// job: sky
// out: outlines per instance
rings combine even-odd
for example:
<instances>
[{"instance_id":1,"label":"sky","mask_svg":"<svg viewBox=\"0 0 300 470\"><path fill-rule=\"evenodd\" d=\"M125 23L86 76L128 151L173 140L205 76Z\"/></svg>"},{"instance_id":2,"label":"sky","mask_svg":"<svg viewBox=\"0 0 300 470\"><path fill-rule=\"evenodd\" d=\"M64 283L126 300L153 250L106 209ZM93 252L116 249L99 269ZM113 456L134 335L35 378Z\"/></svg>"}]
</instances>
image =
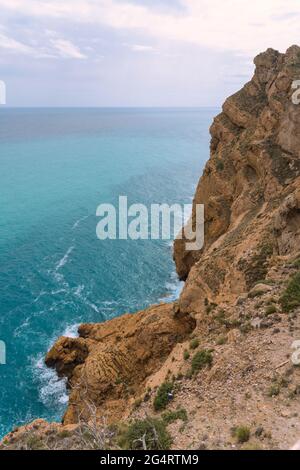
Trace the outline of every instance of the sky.
<instances>
[{"instance_id":1,"label":"sky","mask_svg":"<svg viewBox=\"0 0 300 470\"><path fill-rule=\"evenodd\" d=\"M180 106L220 106L226 97L239 89L253 74L253 57L270 46L283 52L290 46L300 42L300 0L29 0L0 0L0 79L6 83L8 106Z\"/></svg>"}]
</instances>

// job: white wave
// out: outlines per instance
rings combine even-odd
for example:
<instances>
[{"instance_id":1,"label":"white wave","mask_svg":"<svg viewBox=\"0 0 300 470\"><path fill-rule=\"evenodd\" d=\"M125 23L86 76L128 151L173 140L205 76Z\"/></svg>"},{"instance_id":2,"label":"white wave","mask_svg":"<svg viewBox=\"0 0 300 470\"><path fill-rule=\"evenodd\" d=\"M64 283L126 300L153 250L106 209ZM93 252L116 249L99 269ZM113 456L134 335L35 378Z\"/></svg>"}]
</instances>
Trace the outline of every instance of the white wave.
<instances>
[{"instance_id":1,"label":"white wave","mask_svg":"<svg viewBox=\"0 0 300 470\"><path fill-rule=\"evenodd\" d=\"M53 290L51 291L51 295L55 295L66 292L68 291L65 289L56 289L58 290Z\"/></svg>"},{"instance_id":2,"label":"white wave","mask_svg":"<svg viewBox=\"0 0 300 470\"><path fill-rule=\"evenodd\" d=\"M71 246L67 251L65 254L59 261L56 265L55 270L56 272L64 266L68 261L70 255L74 249L74 246Z\"/></svg>"},{"instance_id":3,"label":"white wave","mask_svg":"<svg viewBox=\"0 0 300 470\"><path fill-rule=\"evenodd\" d=\"M80 224L82 222L88 218L88 215L87 215L83 217L82 217L75 222L72 228L72 230L76 229Z\"/></svg>"},{"instance_id":4,"label":"white wave","mask_svg":"<svg viewBox=\"0 0 300 470\"><path fill-rule=\"evenodd\" d=\"M116 301L104 301L102 302L104 306L107 306L118 305L118 302Z\"/></svg>"},{"instance_id":5,"label":"white wave","mask_svg":"<svg viewBox=\"0 0 300 470\"><path fill-rule=\"evenodd\" d=\"M34 303L38 302L41 297L47 294L48 293L44 290L42 290L39 294L33 301Z\"/></svg>"},{"instance_id":6,"label":"white wave","mask_svg":"<svg viewBox=\"0 0 300 470\"><path fill-rule=\"evenodd\" d=\"M96 313L99 313L99 308L93 303L87 300L86 299L86 304L90 306Z\"/></svg>"},{"instance_id":7,"label":"white wave","mask_svg":"<svg viewBox=\"0 0 300 470\"><path fill-rule=\"evenodd\" d=\"M184 286L184 282L180 281L179 280L177 276L176 272L172 272L170 282L167 282L165 286L167 291L166 295L158 300L160 301L158 302L163 302L165 303L172 302L178 299L181 293Z\"/></svg>"},{"instance_id":8,"label":"white wave","mask_svg":"<svg viewBox=\"0 0 300 470\"><path fill-rule=\"evenodd\" d=\"M68 325L64 331L62 335L63 336L71 338L75 338L79 336L78 333L78 328L80 325L80 323L76 324Z\"/></svg>"},{"instance_id":9,"label":"white wave","mask_svg":"<svg viewBox=\"0 0 300 470\"><path fill-rule=\"evenodd\" d=\"M79 286L75 288L74 292L74 296L75 295L79 297L82 297L81 294L83 291L85 287L84 285L79 285Z\"/></svg>"},{"instance_id":10,"label":"white wave","mask_svg":"<svg viewBox=\"0 0 300 470\"><path fill-rule=\"evenodd\" d=\"M15 337L20 337L23 332L24 328L27 328L30 322L31 318L29 317L27 317L25 321L14 330L13 335Z\"/></svg>"},{"instance_id":11,"label":"white wave","mask_svg":"<svg viewBox=\"0 0 300 470\"><path fill-rule=\"evenodd\" d=\"M35 361L34 359L33 367L35 376L39 384L39 398L42 403L47 407L52 408L58 404L61 405L67 405L69 398L66 389L66 378L59 378L56 373L54 369L51 369L46 366L43 357L39 356Z\"/></svg>"}]
</instances>

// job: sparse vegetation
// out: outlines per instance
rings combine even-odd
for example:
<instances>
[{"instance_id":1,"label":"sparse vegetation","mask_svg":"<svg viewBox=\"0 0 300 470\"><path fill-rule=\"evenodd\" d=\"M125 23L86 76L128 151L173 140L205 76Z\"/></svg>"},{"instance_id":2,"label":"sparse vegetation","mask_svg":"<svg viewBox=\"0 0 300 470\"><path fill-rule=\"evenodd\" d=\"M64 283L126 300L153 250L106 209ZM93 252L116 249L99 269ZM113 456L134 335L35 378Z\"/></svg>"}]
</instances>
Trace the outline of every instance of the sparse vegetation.
<instances>
[{"instance_id":1,"label":"sparse vegetation","mask_svg":"<svg viewBox=\"0 0 300 470\"><path fill-rule=\"evenodd\" d=\"M135 410L139 408L141 405L143 401L142 398L139 398L135 400L133 404L133 409L135 409Z\"/></svg>"},{"instance_id":2,"label":"sparse vegetation","mask_svg":"<svg viewBox=\"0 0 300 470\"><path fill-rule=\"evenodd\" d=\"M179 409L175 411L169 411L162 414L162 418L163 420L167 425L172 423L178 420L181 420L185 422L189 419L188 418L186 410L182 408Z\"/></svg>"},{"instance_id":3,"label":"sparse vegetation","mask_svg":"<svg viewBox=\"0 0 300 470\"><path fill-rule=\"evenodd\" d=\"M254 291L249 293L248 296L251 299L258 297L261 297L265 292L262 290L256 290Z\"/></svg>"},{"instance_id":4,"label":"sparse vegetation","mask_svg":"<svg viewBox=\"0 0 300 470\"><path fill-rule=\"evenodd\" d=\"M265 311L266 316L272 315L273 314L277 312L277 310L276 305L272 304L268 306Z\"/></svg>"},{"instance_id":5,"label":"sparse vegetation","mask_svg":"<svg viewBox=\"0 0 300 470\"><path fill-rule=\"evenodd\" d=\"M226 344L228 340L227 336L221 336L217 339L216 344L220 346L222 345L225 345Z\"/></svg>"},{"instance_id":6,"label":"sparse vegetation","mask_svg":"<svg viewBox=\"0 0 300 470\"><path fill-rule=\"evenodd\" d=\"M265 283L265 279L268 271L267 267L267 263L268 259L272 256L273 252L273 245L266 241L264 244L262 244L259 250L252 258L249 262L244 261L240 262L240 268L245 274L248 289L250 289L256 284L260 281Z\"/></svg>"},{"instance_id":7,"label":"sparse vegetation","mask_svg":"<svg viewBox=\"0 0 300 470\"><path fill-rule=\"evenodd\" d=\"M185 350L183 354L183 357L186 362L190 357L190 354L188 350Z\"/></svg>"},{"instance_id":8,"label":"sparse vegetation","mask_svg":"<svg viewBox=\"0 0 300 470\"><path fill-rule=\"evenodd\" d=\"M129 450L168 450L172 443L171 437L166 428L166 423L162 420L149 417L143 420L137 420L132 423L123 431L119 437L119 444L121 448Z\"/></svg>"},{"instance_id":9,"label":"sparse vegetation","mask_svg":"<svg viewBox=\"0 0 300 470\"><path fill-rule=\"evenodd\" d=\"M271 385L268 391L268 396L273 397L278 396L280 393L280 385L277 383Z\"/></svg>"},{"instance_id":10,"label":"sparse vegetation","mask_svg":"<svg viewBox=\"0 0 300 470\"><path fill-rule=\"evenodd\" d=\"M268 300L267 298L266 305L270 305L275 304L277 303L277 299L274 297L270 297Z\"/></svg>"},{"instance_id":11,"label":"sparse vegetation","mask_svg":"<svg viewBox=\"0 0 300 470\"><path fill-rule=\"evenodd\" d=\"M300 257L294 261L292 266L298 269L300 269Z\"/></svg>"},{"instance_id":12,"label":"sparse vegetation","mask_svg":"<svg viewBox=\"0 0 300 470\"><path fill-rule=\"evenodd\" d=\"M58 433L58 437L61 439L65 439L71 436L71 435L70 431L66 430L64 430Z\"/></svg>"},{"instance_id":13,"label":"sparse vegetation","mask_svg":"<svg viewBox=\"0 0 300 470\"><path fill-rule=\"evenodd\" d=\"M191 340L190 345L190 349L194 350L198 348L199 344L199 340L196 338L195 338Z\"/></svg>"},{"instance_id":14,"label":"sparse vegetation","mask_svg":"<svg viewBox=\"0 0 300 470\"><path fill-rule=\"evenodd\" d=\"M295 275L293 276L283 294L280 299L280 303L282 307L282 309L286 312L291 312L300 306L300 271Z\"/></svg>"},{"instance_id":15,"label":"sparse vegetation","mask_svg":"<svg viewBox=\"0 0 300 470\"><path fill-rule=\"evenodd\" d=\"M233 436L237 439L238 443L242 444L248 442L250 438L250 429L246 426L239 426L233 429Z\"/></svg>"},{"instance_id":16,"label":"sparse vegetation","mask_svg":"<svg viewBox=\"0 0 300 470\"><path fill-rule=\"evenodd\" d=\"M224 324L226 320L225 319L225 314L224 310L220 310L215 317L214 317L217 322L221 324Z\"/></svg>"},{"instance_id":17,"label":"sparse vegetation","mask_svg":"<svg viewBox=\"0 0 300 470\"><path fill-rule=\"evenodd\" d=\"M211 304L208 300L206 304L205 302L206 308L206 313L209 314L217 307L217 304L212 302Z\"/></svg>"},{"instance_id":18,"label":"sparse vegetation","mask_svg":"<svg viewBox=\"0 0 300 470\"><path fill-rule=\"evenodd\" d=\"M196 353L193 357L192 362L192 374L194 374L206 366L210 366L212 365L213 357L212 352L208 350L201 350Z\"/></svg>"},{"instance_id":19,"label":"sparse vegetation","mask_svg":"<svg viewBox=\"0 0 300 470\"><path fill-rule=\"evenodd\" d=\"M158 389L154 401L154 407L155 411L159 411L165 409L169 402L169 393L172 393L173 389L173 383L169 382L164 382Z\"/></svg>"},{"instance_id":20,"label":"sparse vegetation","mask_svg":"<svg viewBox=\"0 0 300 470\"><path fill-rule=\"evenodd\" d=\"M224 162L222 160L218 159L216 161L216 167L217 171L221 172L224 171Z\"/></svg>"},{"instance_id":21,"label":"sparse vegetation","mask_svg":"<svg viewBox=\"0 0 300 470\"><path fill-rule=\"evenodd\" d=\"M41 450L45 448L43 442L40 437L39 437L34 434L30 435L32 436L29 436L26 442L27 448L30 450Z\"/></svg>"},{"instance_id":22,"label":"sparse vegetation","mask_svg":"<svg viewBox=\"0 0 300 470\"><path fill-rule=\"evenodd\" d=\"M246 334L250 332L253 328L250 322L249 321L244 323L240 326L240 329L239 327L241 333Z\"/></svg>"}]
</instances>

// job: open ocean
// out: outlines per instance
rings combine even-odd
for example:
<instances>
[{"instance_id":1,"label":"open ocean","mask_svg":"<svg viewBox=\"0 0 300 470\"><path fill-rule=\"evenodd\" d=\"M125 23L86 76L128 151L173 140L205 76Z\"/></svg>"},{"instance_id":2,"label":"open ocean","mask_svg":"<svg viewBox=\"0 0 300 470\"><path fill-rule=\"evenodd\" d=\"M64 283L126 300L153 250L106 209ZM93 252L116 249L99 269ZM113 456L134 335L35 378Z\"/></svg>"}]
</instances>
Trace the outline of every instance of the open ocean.
<instances>
[{"instance_id":1,"label":"open ocean","mask_svg":"<svg viewBox=\"0 0 300 470\"><path fill-rule=\"evenodd\" d=\"M0 113L0 340L5 341L7 349L7 365L0 365L0 437L14 426L40 417L50 420L60 420L68 400L64 381L57 379L55 372L46 368L42 359L51 345L60 335L75 335L77 326L82 322L101 322L127 312L135 312L161 300L170 301L178 297L181 286L177 279L172 258L172 244L167 241L138 241L98 240L96 236L96 207L102 203L116 203L120 194L128 197L128 203L190 203L198 180L209 154L209 126L217 109L14 109L2 108Z\"/></svg>"}]
</instances>

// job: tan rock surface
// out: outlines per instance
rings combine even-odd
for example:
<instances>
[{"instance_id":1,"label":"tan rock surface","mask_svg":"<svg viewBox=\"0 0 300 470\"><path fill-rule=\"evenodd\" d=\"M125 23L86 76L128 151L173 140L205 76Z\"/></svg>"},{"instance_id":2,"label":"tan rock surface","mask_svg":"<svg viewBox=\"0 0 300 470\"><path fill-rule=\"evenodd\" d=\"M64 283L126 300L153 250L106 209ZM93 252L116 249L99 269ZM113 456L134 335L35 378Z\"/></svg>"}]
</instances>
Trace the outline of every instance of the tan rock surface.
<instances>
[{"instance_id":1,"label":"tan rock surface","mask_svg":"<svg viewBox=\"0 0 300 470\"><path fill-rule=\"evenodd\" d=\"M205 204L205 246L200 252L185 251L185 240L176 240L174 248L174 257L180 278L187 282L177 303L156 306L133 315L125 315L102 324L81 325L79 339L60 338L47 355L46 363L68 378L70 401L64 419L64 424L75 424L82 419L91 419L91 402L97 415L115 423L154 414L153 401L158 386L167 379L174 380L175 396L168 409L175 412L179 406L187 411L187 423L178 420L169 425L174 449L199 448L225 449L247 448L232 437L232 427L246 425L250 431L249 448L286 449L292 447L300 437L299 417L300 369L291 362L292 342L300 338L299 305L290 313L283 310L280 298L292 276L300 270L300 106L292 103L292 81L300 79L300 47L292 46L285 55L271 49L255 58L256 71L252 80L224 103L223 110L215 119L211 127L211 154L197 188L193 204ZM191 374L192 358L201 348L213 352L212 368L205 367L196 374ZM1 445L7 448L16 448L28 431L22 428ZM190 346L191 337L200 343L195 352ZM195 226L195 205L192 219Z\"/></svg>"},{"instance_id":2,"label":"tan rock surface","mask_svg":"<svg viewBox=\"0 0 300 470\"><path fill-rule=\"evenodd\" d=\"M101 412L112 419L119 419L130 412L129 404L135 394L142 391L145 379L159 368L177 343L185 340L195 327L195 321L188 316L176 316L173 304L163 304L135 314L128 314L107 322L99 324L81 325L79 329L80 337L74 339L60 338L49 352L46 358L46 365L55 366L60 375L65 375L69 378L70 396L69 406L64 418L64 424L77 423L79 415L88 413L88 402L92 402L99 406Z\"/></svg>"},{"instance_id":3,"label":"tan rock surface","mask_svg":"<svg viewBox=\"0 0 300 470\"><path fill-rule=\"evenodd\" d=\"M299 137L300 107L292 103L292 81L300 78L300 47L292 46L285 55L270 49L255 59L256 70L253 78L242 90L226 100L221 114L216 117L211 127L211 155L197 188L193 204L205 204L205 247L199 252L185 252L185 240L176 240L174 250L174 256L179 276L187 281L180 300L180 311L194 313L200 322L206 309L204 303L205 298L216 302L236 299L265 278L267 265L273 255L295 254L300 248L299 228L300 220L299 201L300 179Z\"/></svg>"}]
</instances>

